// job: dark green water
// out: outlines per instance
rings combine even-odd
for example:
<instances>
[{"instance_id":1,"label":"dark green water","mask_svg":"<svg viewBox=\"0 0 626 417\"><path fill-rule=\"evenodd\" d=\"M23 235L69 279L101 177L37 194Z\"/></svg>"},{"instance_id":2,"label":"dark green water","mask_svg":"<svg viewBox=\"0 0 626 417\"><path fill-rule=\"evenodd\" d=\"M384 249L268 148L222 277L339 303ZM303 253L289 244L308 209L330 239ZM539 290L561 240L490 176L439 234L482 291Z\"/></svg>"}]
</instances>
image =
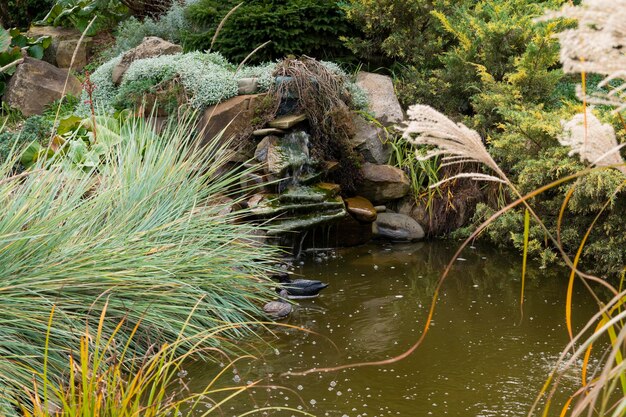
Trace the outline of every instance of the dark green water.
<instances>
[{"instance_id":1,"label":"dark green water","mask_svg":"<svg viewBox=\"0 0 626 417\"><path fill-rule=\"evenodd\" d=\"M277 388L255 387L222 408L218 415L236 415L251 408L271 405L298 408L317 416L359 417L408 416L449 416L454 417L525 416L568 339L564 323L564 306L567 272L531 268L527 280L523 319L519 307L521 258L515 254L480 248L468 249L455 264L455 268L444 285L431 329L424 343L412 356L391 366L358 368L331 373L303 376L281 376L284 372L349 363L384 359L400 354L415 342L422 330L436 281L453 253L455 243L420 243L401 245L375 245L336 251L335 255L316 259L311 255L294 272L310 279L317 279L331 283L318 299L300 301L291 317L284 323L307 328L323 336L278 327L270 348L259 343L259 360L238 365L236 375L230 369L223 380L242 385L259 378L265 378L261 384L281 386ZM187 371L191 389L198 389L209 383L219 368L195 363ZM594 302L582 290L575 296L574 321L580 325L594 313ZM580 375L573 373L565 379L564 390L576 388ZM287 411L272 411L261 415L289 416L297 414ZM560 392L557 403L566 397Z\"/></svg>"}]
</instances>

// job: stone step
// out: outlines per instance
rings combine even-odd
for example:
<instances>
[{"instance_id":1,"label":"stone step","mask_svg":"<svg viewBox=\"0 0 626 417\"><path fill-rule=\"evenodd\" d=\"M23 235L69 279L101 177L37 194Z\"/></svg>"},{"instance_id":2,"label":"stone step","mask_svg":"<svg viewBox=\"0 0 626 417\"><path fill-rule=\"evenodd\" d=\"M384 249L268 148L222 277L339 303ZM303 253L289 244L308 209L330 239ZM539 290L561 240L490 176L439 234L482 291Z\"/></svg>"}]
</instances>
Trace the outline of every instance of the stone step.
<instances>
[{"instance_id":1,"label":"stone step","mask_svg":"<svg viewBox=\"0 0 626 417\"><path fill-rule=\"evenodd\" d=\"M302 114L297 115L291 115L281 116L269 122L268 125L273 128L284 129L288 129L307 119L306 115Z\"/></svg>"},{"instance_id":2,"label":"stone step","mask_svg":"<svg viewBox=\"0 0 626 417\"><path fill-rule=\"evenodd\" d=\"M308 229L328 223L334 222L344 218L347 214L343 208L338 210L321 213L313 213L305 216L301 216L273 223L267 234L269 236L276 236L292 232Z\"/></svg>"}]
</instances>

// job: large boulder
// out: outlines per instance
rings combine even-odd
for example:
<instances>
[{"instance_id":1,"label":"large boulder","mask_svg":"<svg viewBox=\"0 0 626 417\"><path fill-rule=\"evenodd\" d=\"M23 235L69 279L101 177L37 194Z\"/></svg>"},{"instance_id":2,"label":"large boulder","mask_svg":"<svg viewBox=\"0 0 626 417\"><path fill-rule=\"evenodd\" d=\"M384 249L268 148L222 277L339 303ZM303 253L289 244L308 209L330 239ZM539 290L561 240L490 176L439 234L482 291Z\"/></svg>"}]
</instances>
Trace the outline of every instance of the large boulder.
<instances>
[{"instance_id":1,"label":"large boulder","mask_svg":"<svg viewBox=\"0 0 626 417\"><path fill-rule=\"evenodd\" d=\"M355 134L351 139L351 144L364 158L368 162L379 164L384 164L388 162L391 154L391 146L387 143L388 135L385 129L371 122L366 120L357 113L353 113L353 121L355 128Z\"/></svg>"},{"instance_id":2,"label":"large boulder","mask_svg":"<svg viewBox=\"0 0 626 417\"><path fill-rule=\"evenodd\" d=\"M401 169L388 165L377 165L369 163L364 163L362 169L362 180L357 189L357 193L376 204L383 203L401 198L407 195L410 189L410 183L408 177Z\"/></svg>"},{"instance_id":3,"label":"large boulder","mask_svg":"<svg viewBox=\"0 0 626 417\"><path fill-rule=\"evenodd\" d=\"M71 67L75 70L81 70L87 63L92 47L92 38L85 37L80 41L82 35L80 31L72 28L68 28L47 26L32 26L28 31L26 35L30 37L37 38L47 36L51 37L51 45L45 50L43 60L60 68L66 69ZM75 50L76 54L73 64L71 63Z\"/></svg>"},{"instance_id":4,"label":"large boulder","mask_svg":"<svg viewBox=\"0 0 626 417\"><path fill-rule=\"evenodd\" d=\"M399 241L412 241L424 239L425 234L423 229L419 223L407 215L395 213L379 213L377 219L372 225L372 230L374 237L388 240Z\"/></svg>"},{"instance_id":5,"label":"large boulder","mask_svg":"<svg viewBox=\"0 0 626 417\"><path fill-rule=\"evenodd\" d=\"M80 95L82 88L81 84L75 76L69 75L67 70L60 69L44 61L26 57L23 63L19 65L7 85L4 99L8 105L21 111L24 116L29 116L42 113L47 105L59 99L65 94ZM67 89L63 90L67 79Z\"/></svg>"},{"instance_id":6,"label":"large boulder","mask_svg":"<svg viewBox=\"0 0 626 417\"><path fill-rule=\"evenodd\" d=\"M149 37L145 37L141 44L134 48L124 53L119 63L112 69L112 81L118 86L121 82L124 75L132 63L137 60L155 57L165 55L171 55L183 52L183 50L181 46L164 40L158 37L151 36Z\"/></svg>"},{"instance_id":7,"label":"large boulder","mask_svg":"<svg viewBox=\"0 0 626 417\"><path fill-rule=\"evenodd\" d=\"M404 115L394 90L393 82L391 78L383 75L366 72L360 72L357 77L356 84L364 90L368 98L370 111L374 114L374 117L386 126L393 125L400 123L404 120Z\"/></svg>"},{"instance_id":8,"label":"large boulder","mask_svg":"<svg viewBox=\"0 0 626 417\"><path fill-rule=\"evenodd\" d=\"M202 131L203 142L208 143L221 134L221 141L225 141L238 134L250 130L253 123L255 109L265 95L260 94L256 95L248 95L236 96L223 102L210 107L204 111L199 127Z\"/></svg>"}]
</instances>

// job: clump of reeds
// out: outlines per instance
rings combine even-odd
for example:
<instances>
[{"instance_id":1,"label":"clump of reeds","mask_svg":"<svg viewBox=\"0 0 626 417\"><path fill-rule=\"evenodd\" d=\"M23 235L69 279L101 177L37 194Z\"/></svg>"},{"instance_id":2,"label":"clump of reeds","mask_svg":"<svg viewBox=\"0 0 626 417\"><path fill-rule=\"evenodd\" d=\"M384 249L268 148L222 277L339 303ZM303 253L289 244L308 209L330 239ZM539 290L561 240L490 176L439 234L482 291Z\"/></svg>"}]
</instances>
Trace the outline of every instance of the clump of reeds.
<instances>
[{"instance_id":1,"label":"clump of reeds","mask_svg":"<svg viewBox=\"0 0 626 417\"><path fill-rule=\"evenodd\" d=\"M223 198L232 185L238 183L241 173L225 172L221 169L227 156L222 147L197 148L191 136L191 121L179 120L157 135L150 121L128 120L119 129L119 144L111 147L102 163L90 170L78 169L63 157L55 158L52 164L42 161L31 170L19 175L13 175L14 159L0 165L0 326L0 415L15 415L10 403L35 379L41 387L45 361L49 378L59 378L67 368L68 353L80 346L86 325L90 334L100 333L104 339L115 340L117 347L128 346L134 355L143 356L156 342L180 340L175 347L180 351L195 349L193 336L210 329L227 326L227 330L203 340L204 347L218 347L225 352L240 352L233 338L252 330L248 323L258 314L258 305L273 296L267 275L277 253L269 245L260 245L252 236L258 231L251 226L237 223L238 215L229 211ZM117 134L101 125L98 131L98 143L107 143L107 135ZM54 326L48 328L48 316L53 305L56 309ZM105 305L110 320L98 321ZM203 356L209 356L210 350L200 350ZM118 322L123 318L124 325L117 330ZM49 329L46 353L43 347ZM195 315L188 317L189 311L195 307Z\"/></svg>"},{"instance_id":2,"label":"clump of reeds","mask_svg":"<svg viewBox=\"0 0 626 417\"><path fill-rule=\"evenodd\" d=\"M67 355L65 373L62 379L50 378L47 363L43 369L43 374L39 375L41 382L25 387L21 393L26 400L15 405L25 417L62 417L107 416L130 417L138 416L153 417L223 414L223 409L242 393L258 385L260 380L228 385L221 380L236 366L237 361L255 359L248 354L232 359L218 349L212 349L222 356L224 364L220 369L216 368L214 378L202 390L191 392L185 383L186 372L184 368L195 356L199 355L211 339L227 330L229 326L220 326L199 332L189 339L184 338L185 328L196 311L192 309L187 321L183 322L178 337L168 343L154 344L146 355L136 356L130 345L132 340L137 336L141 321L132 328L125 344L121 345L117 339L124 330L126 323L124 317L118 322L110 335L103 333L111 318L107 316L107 306L105 303L94 333L90 326L86 326L75 349ZM44 360L49 353L50 334L55 324L55 308L50 315L44 350ZM303 411L281 407L296 414L310 415ZM181 353L179 347L190 343L194 346ZM274 407L265 407L264 411L272 410Z\"/></svg>"}]
</instances>

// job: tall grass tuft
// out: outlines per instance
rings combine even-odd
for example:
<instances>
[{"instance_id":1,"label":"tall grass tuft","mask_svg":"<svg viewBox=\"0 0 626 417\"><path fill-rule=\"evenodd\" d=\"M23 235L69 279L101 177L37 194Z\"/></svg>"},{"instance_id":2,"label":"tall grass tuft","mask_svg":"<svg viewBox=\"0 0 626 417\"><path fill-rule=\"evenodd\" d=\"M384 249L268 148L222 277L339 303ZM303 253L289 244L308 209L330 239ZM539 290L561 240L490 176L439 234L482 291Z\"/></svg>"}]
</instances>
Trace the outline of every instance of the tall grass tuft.
<instances>
[{"instance_id":1,"label":"tall grass tuft","mask_svg":"<svg viewBox=\"0 0 626 417\"><path fill-rule=\"evenodd\" d=\"M202 391L191 393L184 381L186 373L184 367L189 359L197 355L205 342L224 329L208 329L195 335L193 341L195 347L180 354L178 346L186 342L182 335L185 327L181 328L180 338L154 347L145 357L135 357L128 344L119 347L115 339L126 323L122 319L108 338L102 333L108 319L106 304L98 321L98 327L95 335L88 326L82 335L76 352L68 356L67 362L68 376L64 381L48 381L44 366L43 391L36 386L24 390L32 405L32 409L19 405L21 411L25 417L68 417L103 416L132 417L136 416L155 417L186 415L205 416L215 414L223 415L223 408L249 389L258 386L259 381L230 385L222 381L240 360L253 359L249 354L229 360ZM264 411L275 410L288 410L295 414L311 416L307 413L286 407L266 407ZM141 323L137 323L130 333L129 342L134 338ZM50 316L50 330L54 322L54 308ZM196 313L192 309L189 319Z\"/></svg>"},{"instance_id":2,"label":"tall grass tuft","mask_svg":"<svg viewBox=\"0 0 626 417\"><path fill-rule=\"evenodd\" d=\"M110 149L103 164L86 172L60 158L47 165L45 161L20 176L12 173L13 159L0 166L0 376L0 415L9 416L15 413L13 405L25 387L41 386L45 358L48 379L58 380L65 375L68 354L79 346L86 325L91 334L101 333L103 339L112 340L114 333L117 347L128 344L134 355L144 355L156 341L182 340L176 347L182 351L194 349L193 336L208 329L225 328L203 342L205 347L232 353L241 352L234 338L253 329L248 323L258 314L258 305L272 296L271 283L266 278L277 252L269 246L258 244L253 236L257 231L251 226L238 223L238 215L229 212L224 196L243 174L223 171L227 156L223 148L212 146L198 148L190 135L191 120L178 121L156 135L151 121L129 120L118 129L121 141ZM114 130L101 128L98 135L98 141L107 142L105 135L115 135ZM106 304L109 319L99 323L99 318ZM53 326L48 325L49 314L53 306L56 310ZM125 325L116 331L117 324L123 319ZM195 306L195 314L188 318L189 311ZM131 330L136 327L136 335L130 339ZM201 351L207 357L211 349ZM49 329L49 343L44 343Z\"/></svg>"}]
</instances>

